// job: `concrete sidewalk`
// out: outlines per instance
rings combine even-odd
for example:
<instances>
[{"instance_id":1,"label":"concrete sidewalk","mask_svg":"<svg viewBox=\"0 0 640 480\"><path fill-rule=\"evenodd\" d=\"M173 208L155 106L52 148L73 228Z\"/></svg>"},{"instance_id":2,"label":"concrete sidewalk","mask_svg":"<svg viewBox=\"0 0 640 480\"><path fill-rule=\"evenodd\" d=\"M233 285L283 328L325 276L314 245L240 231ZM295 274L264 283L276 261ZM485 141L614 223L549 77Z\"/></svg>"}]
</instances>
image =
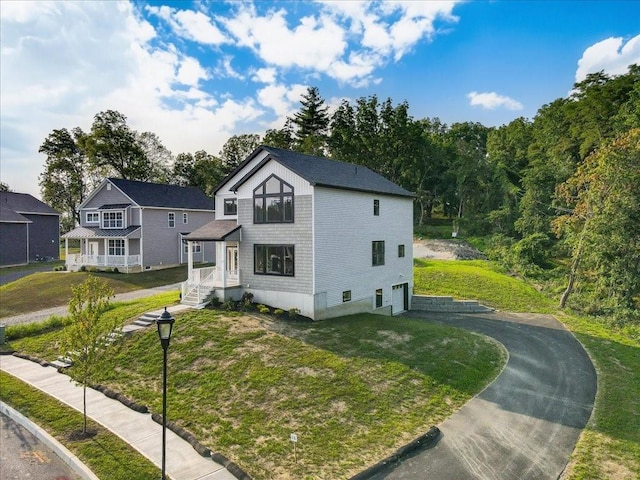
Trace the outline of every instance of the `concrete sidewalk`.
<instances>
[{"instance_id":1,"label":"concrete sidewalk","mask_svg":"<svg viewBox=\"0 0 640 480\"><path fill-rule=\"evenodd\" d=\"M98 391L88 388L87 393L87 415L120 437L156 465L161 468L162 426L153 421L150 414L144 414L133 411L118 401L107 397ZM36 363L13 356L0 356L0 369L16 377L81 412L83 408L82 387L75 385L67 375L61 374L53 367L43 367ZM198 454L189 443L167 428L166 461L166 471L172 480L236 480L235 476L222 466Z\"/></svg>"},{"instance_id":2,"label":"concrete sidewalk","mask_svg":"<svg viewBox=\"0 0 640 480\"><path fill-rule=\"evenodd\" d=\"M68 305L50 308L9 317L0 318L0 324L6 326L24 323L33 323L45 321L52 315L63 317L68 315ZM180 283L147 289L135 290L115 295L112 301L126 301L151 296L160 293L173 290L180 291L181 287Z\"/></svg>"}]
</instances>

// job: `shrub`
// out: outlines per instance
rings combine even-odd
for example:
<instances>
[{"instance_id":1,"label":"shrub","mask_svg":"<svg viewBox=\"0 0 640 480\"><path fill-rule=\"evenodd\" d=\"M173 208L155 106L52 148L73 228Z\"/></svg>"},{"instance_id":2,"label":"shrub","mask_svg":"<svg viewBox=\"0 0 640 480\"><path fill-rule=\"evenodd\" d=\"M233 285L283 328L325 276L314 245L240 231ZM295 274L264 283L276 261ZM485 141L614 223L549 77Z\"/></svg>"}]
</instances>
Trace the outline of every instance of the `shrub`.
<instances>
[{"instance_id":1,"label":"shrub","mask_svg":"<svg viewBox=\"0 0 640 480\"><path fill-rule=\"evenodd\" d=\"M230 298L231 299L227 299L223 304L223 308L228 311L233 311L237 310L237 302Z\"/></svg>"},{"instance_id":2,"label":"shrub","mask_svg":"<svg viewBox=\"0 0 640 480\"><path fill-rule=\"evenodd\" d=\"M86 272L87 270L86 266L84 265L82 265L79 270L81 272Z\"/></svg>"},{"instance_id":3,"label":"shrub","mask_svg":"<svg viewBox=\"0 0 640 480\"><path fill-rule=\"evenodd\" d=\"M280 316L284 314L284 310L277 308L279 309L275 309L273 313L278 316Z\"/></svg>"},{"instance_id":4,"label":"shrub","mask_svg":"<svg viewBox=\"0 0 640 480\"><path fill-rule=\"evenodd\" d=\"M300 310L297 308L291 308L288 310L288 314L291 319L295 319L300 314Z\"/></svg>"},{"instance_id":5,"label":"shrub","mask_svg":"<svg viewBox=\"0 0 640 480\"><path fill-rule=\"evenodd\" d=\"M271 312L270 311L269 307L266 306L261 304L262 305L258 305L258 311L263 314L267 314Z\"/></svg>"},{"instance_id":6,"label":"shrub","mask_svg":"<svg viewBox=\"0 0 640 480\"><path fill-rule=\"evenodd\" d=\"M119 269L116 267L114 267L112 271L114 272L112 273L119 273Z\"/></svg>"}]
</instances>

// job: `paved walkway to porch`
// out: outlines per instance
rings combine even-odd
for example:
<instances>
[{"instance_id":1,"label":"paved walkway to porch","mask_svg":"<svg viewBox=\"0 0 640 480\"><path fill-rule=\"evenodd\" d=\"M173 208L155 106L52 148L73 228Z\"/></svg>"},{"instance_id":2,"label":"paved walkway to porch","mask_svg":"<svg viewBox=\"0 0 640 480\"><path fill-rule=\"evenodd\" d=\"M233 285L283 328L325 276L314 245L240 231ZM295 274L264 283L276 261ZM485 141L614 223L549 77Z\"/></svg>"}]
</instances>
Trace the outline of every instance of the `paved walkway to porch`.
<instances>
[{"instance_id":1,"label":"paved walkway to porch","mask_svg":"<svg viewBox=\"0 0 640 480\"><path fill-rule=\"evenodd\" d=\"M32 323L44 321L52 315L65 316L69 313L67 305L58 307L32 312L10 317L0 318L0 324L7 326L23 323ZM146 289L132 291L115 295L114 301L124 301L151 296L165 291L180 290L180 283Z\"/></svg>"}]
</instances>

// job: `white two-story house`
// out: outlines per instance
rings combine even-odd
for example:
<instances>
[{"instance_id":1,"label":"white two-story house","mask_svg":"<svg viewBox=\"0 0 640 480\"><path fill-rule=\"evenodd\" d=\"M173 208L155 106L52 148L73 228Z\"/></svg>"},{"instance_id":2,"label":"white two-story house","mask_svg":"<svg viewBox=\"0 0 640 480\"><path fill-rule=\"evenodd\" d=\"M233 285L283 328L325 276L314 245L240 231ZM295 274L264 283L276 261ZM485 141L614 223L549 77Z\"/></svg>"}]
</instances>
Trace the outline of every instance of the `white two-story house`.
<instances>
[{"instance_id":1,"label":"white two-story house","mask_svg":"<svg viewBox=\"0 0 640 480\"><path fill-rule=\"evenodd\" d=\"M214 219L213 200L198 188L127 180L115 178L107 178L96 188L80 206L80 226L62 236L65 241L66 265L68 270L77 270L83 267L102 269L117 268L124 272L133 272L174 266L186 263L188 258L193 262L215 262L213 244L203 245L197 242L187 245L183 237ZM69 254L69 243L71 239L79 240L80 254Z\"/></svg>"},{"instance_id":2,"label":"white two-story house","mask_svg":"<svg viewBox=\"0 0 640 480\"><path fill-rule=\"evenodd\" d=\"M183 286L183 301L196 303L205 299L209 290L221 300L240 298L245 291L251 293L255 302L286 310L297 308L303 316L320 319L361 312L395 314L408 309L413 285L413 254L412 194L365 167L266 146L258 148L215 189L216 220L183 237L187 242L216 243L217 266L213 268L195 269L189 260L189 278Z\"/></svg>"}]
</instances>

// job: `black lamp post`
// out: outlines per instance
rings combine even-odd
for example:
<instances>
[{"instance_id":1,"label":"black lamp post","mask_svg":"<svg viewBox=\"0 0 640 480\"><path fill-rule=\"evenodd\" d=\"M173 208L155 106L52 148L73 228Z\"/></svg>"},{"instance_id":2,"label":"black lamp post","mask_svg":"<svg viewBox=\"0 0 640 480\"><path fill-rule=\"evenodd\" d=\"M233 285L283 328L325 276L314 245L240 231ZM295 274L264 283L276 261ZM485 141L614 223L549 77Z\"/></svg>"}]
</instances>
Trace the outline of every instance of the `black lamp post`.
<instances>
[{"instance_id":1,"label":"black lamp post","mask_svg":"<svg viewBox=\"0 0 640 480\"><path fill-rule=\"evenodd\" d=\"M163 421L162 428L163 428L162 435L162 480L166 480L166 410L167 376L167 352L172 332L173 325L175 320L167 310L165 306L165 309L157 320L158 333L161 345L163 349L163 406L162 417Z\"/></svg>"}]
</instances>

